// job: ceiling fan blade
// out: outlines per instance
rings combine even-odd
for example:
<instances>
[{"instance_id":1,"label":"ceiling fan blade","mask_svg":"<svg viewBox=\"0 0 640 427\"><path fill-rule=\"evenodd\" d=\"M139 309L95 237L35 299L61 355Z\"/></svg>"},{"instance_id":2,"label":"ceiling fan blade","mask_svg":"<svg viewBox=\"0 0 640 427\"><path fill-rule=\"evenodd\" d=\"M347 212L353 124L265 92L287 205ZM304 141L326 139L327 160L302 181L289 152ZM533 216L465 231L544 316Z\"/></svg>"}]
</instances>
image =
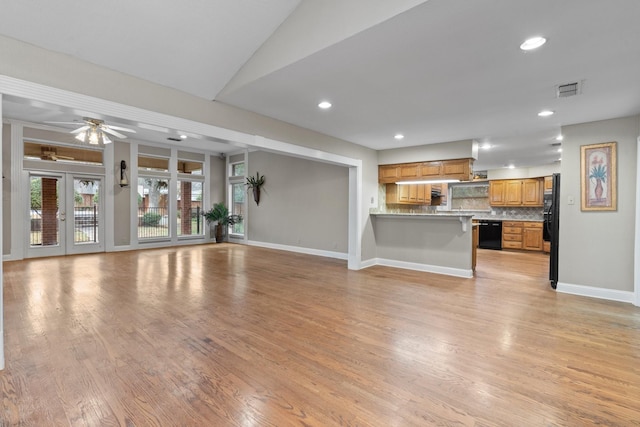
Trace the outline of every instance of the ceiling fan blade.
<instances>
[{"instance_id":1,"label":"ceiling fan blade","mask_svg":"<svg viewBox=\"0 0 640 427\"><path fill-rule=\"evenodd\" d=\"M103 127L100 128L105 132L110 134L118 138L124 139L128 137L127 136L113 130L108 127L103 126Z\"/></svg>"},{"instance_id":2,"label":"ceiling fan blade","mask_svg":"<svg viewBox=\"0 0 640 427\"><path fill-rule=\"evenodd\" d=\"M91 127L87 125L86 125L71 131L70 133L74 134L82 132L87 130Z\"/></svg>"},{"instance_id":3,"label":"ceiling fan blade","mask_svg":"<svg viewBox=\"0 0 640 427\"><path fill-rule=\"evenodd\" d=\"M103 129L106 128L118 131L128 132L132 133L136 133L136 131L132 129L117 126L109 125L102 125Z\"/></svg>"},{"instance_id":4,"label":"ceiling fan blade","mask_svg":"<svg viewBox=\"0 0 640 427\"><path fill-rule=\"evenodd\" d=\"M52 124L56 124L75 125L79 125L83 123L79 121L69 122L50 121L46 121L43 123Z\"/></svg>"}]
</instances>

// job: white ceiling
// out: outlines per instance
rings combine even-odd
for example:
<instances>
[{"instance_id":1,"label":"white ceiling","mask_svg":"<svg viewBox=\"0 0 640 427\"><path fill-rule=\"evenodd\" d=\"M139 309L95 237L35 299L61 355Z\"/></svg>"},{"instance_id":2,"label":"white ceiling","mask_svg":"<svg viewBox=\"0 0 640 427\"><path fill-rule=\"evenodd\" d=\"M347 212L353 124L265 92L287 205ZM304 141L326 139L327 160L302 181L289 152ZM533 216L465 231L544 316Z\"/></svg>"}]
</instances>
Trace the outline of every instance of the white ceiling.
<instances>
[{"instance_id":1,"label":"white ceiling","mask_svg":"<svg viewBox=\"0 0 640 427\"><path fill-rule=\"evenodd\" d=\"M186 7L184 2L115 0L107 4L66 0L21 2L0 0L0 34L37 45L208 99L213 99L362 145L378 149L470 139L491 143L495 148L481 152L475 169L494 169L513 163L517 166L532 166L553 163L559 156L553 145L562 125L640 114L640 0L428 0L396 0L392 6L383 0L202 0ZM32 107L5 102L5 115L35 121L73 118L68 114L37 114ZM524 53L517 47L526 37L543 34L549 42L538 50ZM569 98L556 98L557 84L583 82L582 94ZM323 98L332 102L334 107L324 112L315 106ZM542 108L557 111L547 119L536 116ZM406 136L400 143L392 138L399 131Z\"/></svg>"}]
</instances>

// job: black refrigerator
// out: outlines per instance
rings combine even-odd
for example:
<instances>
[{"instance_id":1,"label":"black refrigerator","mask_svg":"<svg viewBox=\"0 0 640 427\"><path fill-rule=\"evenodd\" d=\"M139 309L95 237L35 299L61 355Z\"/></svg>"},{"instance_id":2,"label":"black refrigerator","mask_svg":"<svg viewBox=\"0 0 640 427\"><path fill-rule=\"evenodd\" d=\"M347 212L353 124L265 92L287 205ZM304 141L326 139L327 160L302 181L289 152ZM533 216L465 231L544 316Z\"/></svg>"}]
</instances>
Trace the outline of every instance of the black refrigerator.
<instances>
[{"instance_id":1,"label":"black refrigerator","mask_svg":"<svg viewBox=\"0 0 640 427\"><path fill-rule=\"evenodd\" d=\"M559 221L560 199L560 174L557 173L552 175L552 190L550 195L545 195L544 225L545 227L544 233L545 237L550 243L550 253L549 276L550 283L552 288L556 289L558 278L558 253Z\"/></svg>"}]
</instances>

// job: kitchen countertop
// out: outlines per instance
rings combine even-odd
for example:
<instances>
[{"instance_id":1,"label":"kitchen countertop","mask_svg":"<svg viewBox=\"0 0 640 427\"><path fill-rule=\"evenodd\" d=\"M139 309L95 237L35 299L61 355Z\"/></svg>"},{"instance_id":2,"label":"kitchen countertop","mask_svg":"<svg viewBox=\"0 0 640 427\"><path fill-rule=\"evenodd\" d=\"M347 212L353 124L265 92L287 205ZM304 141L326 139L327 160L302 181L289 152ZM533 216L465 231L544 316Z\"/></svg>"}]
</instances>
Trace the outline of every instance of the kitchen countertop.
<instances>
[{"instance_id":1,"label":"kitchen countertop","mask_svg":"<svg viewBox=\"0 0 640 427\"><path fill-rule=\"evenodd\" d=\"M490 217L478 217L474 216L473 220L488 221L504 221L525 222L544 222L544 220L542 219L523 219L504 217L488 216Z\"/></svg>"},{"instance_id":2,"label":"kitchen countertop","mask_svg":"<svg viewBox=\"0 0 640 427\"><path fill-rule=\"evenodd\" d=\"M419 218L424 217L455 218L461 217L468 218L472 218L474 215L470 213L463 213L465 212L457 213L403 213L381 212L371 211L370 214L377 216L385 216L408 217L415 217Z\"/></svg>"}]
</instances>

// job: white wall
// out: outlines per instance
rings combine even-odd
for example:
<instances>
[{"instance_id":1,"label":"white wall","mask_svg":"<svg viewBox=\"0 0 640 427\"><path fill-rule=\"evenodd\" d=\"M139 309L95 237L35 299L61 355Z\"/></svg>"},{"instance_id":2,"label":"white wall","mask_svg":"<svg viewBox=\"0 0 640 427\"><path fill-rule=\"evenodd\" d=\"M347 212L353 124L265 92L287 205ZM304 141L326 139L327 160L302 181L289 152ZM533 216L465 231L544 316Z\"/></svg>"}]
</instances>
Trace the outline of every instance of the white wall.
<instances>
[{"instance_id":1,"label":"white wall","mask_svg":"<svg viewBox=\"0 0 640 427\"><path fill-rule=\"evenodd\" d=\"M265 184L262 188L260 204L256 205L251 194L247 194L249 214L247 236L250 241L306 248L346 254L348 250L348 168L265 152L250 152L248 175L255 176L256 171L265 176Z\"/></svg>"},{"instance_id":2,"label":"white wall","mask_svg":"<svg viewBox=\"0 0 640 427\"><path fill-rule=\"evenodd\" d=\"M634 251L636 192L636 168L637 138L640 134L640 116L628 117L562 127L562 133L565 137L563 144L563 159L561 169L561 194L559 257L559 291L565 284L619 291L632 292L634 288ZM617 191L618 206L617 211L597 211L581 212L580 207L580 145L617 141L618 186ZM573 198L575 204L569 204L569 198Z\"/></svg>"},{"instance_id":3,"label":"white wall","mask_svg":"<svg viewBox=\"0 0 640 427\"><path fill-rule=\"evenodd\" d=\"M561 172L561 166L560 162L552 164L534 167L522 168L516 168L512 169L506 168L491 170L487 171L487 177L489 180L502 179L515 179L534 178L547 176L551 176L552 174Z\"/></svg>"},{"instance_id":4,"label":"white wall","mask_svg":"<svg viewBox=\"0 0 640 427\"><path fill-rule=\"evenodd\" d=\"M3 255L7 255L11 253L11 182L12 177L11 152L11 126L6 123L2 127L2 190L3 204L2 202L3 251Z\"/></svg>"},{"instance_id":5,"label":"white wall","mask_svg":"<svg viewBox=\"0 0 640 427\"><path fill-rule=\"evenodd\" d=\"M457 141L448 142L393 149L383 150L378 150L378 164L382 165L387 164L408 163L415 162L470 158L477 158L477 143L472 140Z\"/></svg>"}]
</instances>

